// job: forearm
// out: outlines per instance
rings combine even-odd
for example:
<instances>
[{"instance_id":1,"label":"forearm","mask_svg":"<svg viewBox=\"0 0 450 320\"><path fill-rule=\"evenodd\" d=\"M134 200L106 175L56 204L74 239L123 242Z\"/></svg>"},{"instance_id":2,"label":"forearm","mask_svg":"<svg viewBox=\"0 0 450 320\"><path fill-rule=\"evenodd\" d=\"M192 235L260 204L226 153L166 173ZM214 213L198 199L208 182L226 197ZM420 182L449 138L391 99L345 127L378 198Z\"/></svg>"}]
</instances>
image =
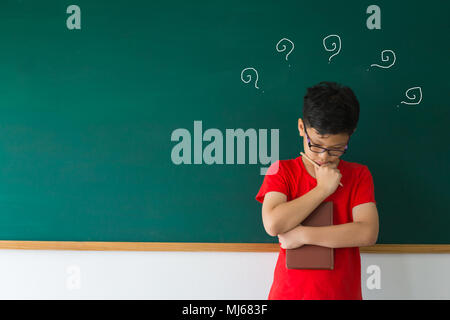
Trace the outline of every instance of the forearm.
<instances>
[{"instance_id":1,"label":"forearm","mask_svg":"<svg viewBox=\"0 0 450 320\"><path fill-rule=\"evenodd\" d=\"M331 248L354 247L368 246L373 245L375 241L372 235L372 229L366 223L360 222L352 222L350 223L320 227L316 227L300 226L302 237L301 241L305 244L317 245Z\"/></svg>"},{"instance_id":2,"label":"forearm","mask_svg":"<svg viewBox=\"0 0 450 320\"><path fill-rule=\"evenodd\" d=\"M304 195L291 201L283 203L275 207L272 212L273 225L273 229L276 230L276 234L284 233L296 227L314 211L328 196L324 191L316 186Z\"/></svg>"}]
</instances>

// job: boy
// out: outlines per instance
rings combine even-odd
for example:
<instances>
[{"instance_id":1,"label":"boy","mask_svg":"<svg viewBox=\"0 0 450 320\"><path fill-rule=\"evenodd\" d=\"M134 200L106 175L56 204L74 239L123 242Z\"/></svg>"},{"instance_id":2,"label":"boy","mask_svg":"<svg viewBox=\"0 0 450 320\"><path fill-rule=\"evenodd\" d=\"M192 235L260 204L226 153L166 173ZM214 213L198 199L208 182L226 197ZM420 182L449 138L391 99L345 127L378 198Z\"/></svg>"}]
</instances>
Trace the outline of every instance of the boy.
<instances>
[{"instance_id":1,"label":"boy","mask_svg":"<svg viewBox=\"0 0 450 320\"><path fill-rule=\"evenodd\" d=\"M262 215L264 228L269 235L279 237L280 250L268 299L351 299L362 300L361 287L361 268L359 247L376 244L379 226L372 176L367 166L338 159L347 150L350 137L356 129L359 116L359 103L351 89L332 82L322 82L310 88L304 98L303 119L298 118L298 129L303 141L304 154L320 166L315 166L301 156L294 159L280 160L272 164L256 197L257 201L262 202ZM334 248L334 270L287 269L285 260L286 256L286 249L296 248L305 244L317 245ZM323 201L333 201L333 226L319 227L302 227L301 222Z\"/></svg>"}]
</instances>

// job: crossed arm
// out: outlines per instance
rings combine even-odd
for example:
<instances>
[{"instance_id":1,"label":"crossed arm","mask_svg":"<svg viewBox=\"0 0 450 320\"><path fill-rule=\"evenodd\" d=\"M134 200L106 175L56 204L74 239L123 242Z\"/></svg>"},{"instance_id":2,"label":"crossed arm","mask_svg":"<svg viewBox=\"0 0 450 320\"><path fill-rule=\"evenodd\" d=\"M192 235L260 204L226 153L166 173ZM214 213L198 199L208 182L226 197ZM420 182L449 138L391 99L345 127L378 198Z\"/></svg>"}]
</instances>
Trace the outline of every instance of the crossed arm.
<instances>
[{"instance_id":1,"label":"crossed arm","mask_svg":"<svg viewBox=\"0 0 450 320\"><path fill-rule=\"evenodd\" d=\"M378 236L378 213L374 202L370 202L353 207L353 218L354 222L331 226L319 227L315 227L299 226L279 236L282 247L286 249L296 248L306 244L318 245L333 248L370 246L376 243Z\"/></svg>"},{"instance_id":2,"label":"crossed arm","mask_svg":"<svg viewBox=\"0 0 450 320\"><path fill-rule=\"evenodd\" d=\"M281 232L276 232L282 247L286 249L296 248L306 244L318 245L332 248L351 247L369 246L375 244L377 240L379 227L378 212L375 203L369 202L353 207L352 212L353 218L353 222L338 225L321 227L311 227L295 224L297 226L287 231ZM268 197L268 202L275 201L279 204L286 201L285 195L274 191L271 196L268 192L264 200ZM296 209L291 204L290 209ZM266 212L266 221L269 214ZM302 221L304 217L299 218Z\"/></svg>"}]
</instances>

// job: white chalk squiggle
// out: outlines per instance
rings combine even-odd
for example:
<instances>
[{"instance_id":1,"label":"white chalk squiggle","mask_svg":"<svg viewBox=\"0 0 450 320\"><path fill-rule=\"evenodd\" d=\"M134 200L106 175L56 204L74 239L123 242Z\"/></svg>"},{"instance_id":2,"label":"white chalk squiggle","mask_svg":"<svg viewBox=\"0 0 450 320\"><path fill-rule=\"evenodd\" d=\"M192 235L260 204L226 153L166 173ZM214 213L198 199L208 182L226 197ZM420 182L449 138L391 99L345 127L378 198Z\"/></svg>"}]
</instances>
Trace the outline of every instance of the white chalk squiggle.
<instances>
[{"instance_id":1,"label":"white chalk squiggle","mask_svg":"<svg viewBox=\"0 0 450 320\"><path fill-rule=\"evenodd\" d=\"M383 50L381 54L381 58L383 62L387 62L390 60L389 57L384 53L388 52L392 53L393 59L393 60L392 64L388 65L389 66L384 66L376 64L371 64L371 67L376 66L376 67L385 68L389 68L393 66L395 64L396 58L395 52L391 50L387 49L385 50Z\"/></svg>"},{"instance_id":2,"label":"white chalk squiggle","mask_svg":"<svg viewBox=\"0 0 450 320\"><path fill-rule=\"evenodd\" d=\"M243 69L241 73L241 79L244 83L248 83L252 80L252 76L251 74L247 74L246 76L248 80L245 80L244 77L244 73L248 70L252 70L254 71L256 75L255 88L259 89L258 85L257 87L258 77L258 73L256 69L251 67L249 67L244 69Z\"/></svg>"},{"instance_id":3,"label":"white chalk squiggle","mask_svg":"<svg viewBox=\"0 0 450 320\"><path fill-rule=\"evenodd\" d=\"M276 46L276 50L279 52L283 52L286 51L287 48L285 44L282 44L282 49L279 49L279 46L282 41L288 41L292 46L291 50L287 53L285 58L287 62L289 54L294 50L294 43L290 40L286 38L282 38L277 44Z\"/></svg>"},{"instance_id":4,"label":"white chalk squiggle","mask_svg":"<svg viewBox=\"0 0 450 320\"><path fill-rule=\"evenodd\" d=\"M409 88L406 92L406 95L408 99L412 100L416 99L416 95L414 94L413 93L412 98L409 94L410 91L413 90L417 90L417 88L420 95L419 100L418 102L408 102L402 101L400 102L406 104L411 105L415 105L419 104L422 100L422 91L421 87L411 87L413 88Z\"/></svg>"},{"instance_id":5,"label":"white chalk squiggle","mask_svg":"<svg viewBox=\"0 0 450 320\"><path fill-rule=\"evenodd\" d=\"M332 57L333 57L339 53L341 49L341 38L337 35L329 35L323 39L323 44L324 48L328 51L332 51L336 50L337 46L336 42L332 42L332 48L330 49L327 48L326 44L326 40L330 37L337 37L337 38L339 45L338 50L336 53L329 57L329 64L330 62Z\"/></svg>"}]
</instances>

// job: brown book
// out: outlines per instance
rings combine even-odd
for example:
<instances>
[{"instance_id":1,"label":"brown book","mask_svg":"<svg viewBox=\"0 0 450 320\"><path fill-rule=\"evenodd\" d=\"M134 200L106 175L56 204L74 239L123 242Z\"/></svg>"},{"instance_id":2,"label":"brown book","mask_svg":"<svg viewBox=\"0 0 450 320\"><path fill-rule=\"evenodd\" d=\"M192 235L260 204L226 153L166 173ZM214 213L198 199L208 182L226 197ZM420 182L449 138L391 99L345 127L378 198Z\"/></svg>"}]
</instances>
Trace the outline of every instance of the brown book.
<instances>
[{"instance_id":1,"label":"brown book","mask_svg":"<svg viewBox=\"0 0 450 320\"><path fill-rule=\"evenodd\" d=\"M333 248L313 245L304 245L298 248L286 250L286 267L289 269L334 269L334 252ZM300 225L316 227L333 225L333 202L328 201L320 204Z\"/></svg>"}]
</instances>

